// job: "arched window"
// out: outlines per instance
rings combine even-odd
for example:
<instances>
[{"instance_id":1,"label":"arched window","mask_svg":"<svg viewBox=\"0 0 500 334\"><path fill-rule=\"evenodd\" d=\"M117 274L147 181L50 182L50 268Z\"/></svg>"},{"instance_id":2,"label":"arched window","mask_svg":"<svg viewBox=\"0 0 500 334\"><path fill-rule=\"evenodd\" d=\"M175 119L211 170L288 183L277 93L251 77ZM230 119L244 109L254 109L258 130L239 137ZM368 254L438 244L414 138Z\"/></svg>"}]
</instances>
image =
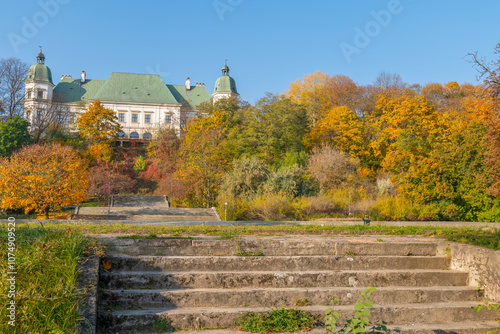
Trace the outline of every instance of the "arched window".
<instances>
[{"instance_id":1,"label":"arched window","mask_svg":"<svg viewBox=\"0 0 500 334\"><path fill-rule=\"evenodd\" d=\"M152 139L152 135L150 133L146 133L143 135L143 139L147 140L151 140Z\"/></svg>"},{"instance_id":2,"label":"arched window","mask_svg":"<svg viewBox=\"0 0 500 334\"><path fill-rule=\"evenodd\" d=\"M123 132L119 132L118 135L119 138L121 139L126 138L126 134Z\"/></svg>"},{"instance_id":3,"label":"arched window","mask_svg":"<svg viewBox=\"0 0 500 334\"><path fill-rule=\"evenodd\" d=\"M132 132L130 135L130 139L139 139L139 134L136 132Z\"/></svg>"}]
</instances>

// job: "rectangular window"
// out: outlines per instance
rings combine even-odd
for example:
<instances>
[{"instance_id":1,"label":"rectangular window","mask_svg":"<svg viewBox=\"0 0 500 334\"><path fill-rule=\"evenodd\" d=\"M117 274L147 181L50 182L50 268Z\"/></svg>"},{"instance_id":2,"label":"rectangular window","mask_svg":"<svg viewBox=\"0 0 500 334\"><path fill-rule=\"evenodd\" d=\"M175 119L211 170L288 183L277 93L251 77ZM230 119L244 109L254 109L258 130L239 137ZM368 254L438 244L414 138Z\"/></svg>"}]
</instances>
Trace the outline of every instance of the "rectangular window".
<instances>
[{"instance_id":1,"label":"rectangular window","mask_svg":"<svg viewBox=\"0 0 500 334\"><path fill-rule=\"evenodd\" d=\"M147 124L151 123L151 115L145 115L145 123Z\"/></svg>"},{"instance_id":2,"label":"rectangular window","mask_svg":"<svg viewBox=\"0 0 500 334\"><path fill-rule=\"evenodd\" d=\"M41 120L42 116L42 111L37 111L37 119L40 120Z\"/></svg>"},{"instance_id":3,"label":"rectangular window","mask_svg":"<svg viewBox=\"0 0 500 334\"><path fill-rule=\"evenodd\" d=\"M132 123L137 123L138 121L138 115L136 114L132 114Z\"/></svg>"},{"instance_id":4,"label":"rectangular window","mask_svg":"<svg viewBox=\"0 0 500 334\"><path fill-rule=\"evenodd\" d=\"M172 122L171 115L166 115L165 118L165 124L171 124Z\"/></svg>"},{"instance_id":5,"label":"rectangular window","mask_svg":"<svg viewBox=\"0 0 500 334\"><path fill-rule=\"evenodd\" d=\"M119 122L125 122L125 114L123 113L119 113Z\"/></svg>"},{"instance_id":6,"label":"rectangular window","mask_svg":"<svg viewBox=\"0 0 500 334\"><path fill-rule=\"evenodd\" d=\"M38 90L38 96L36 96L40 99L43 99L44 91L42 90Z\"/></svg>"},{"instance_id":7,"label":"rectangular window","mask_svg":"<svg viewBox=\"0 0 500 334\"><path fill-rule=\"evenodd\" d=\"M69 119L69 123L72 124L74 124L76 120L76 119L75 115L70 115Z\"/></svg>"},{"instance_id":8,"label":"rectangular window","mask_svg":"<svg viewBox=\"0 0 500 334\"><path fill-rule=\"evenodd\" d=\"M56 122L59 123L63 123L63 115L57 115L56 118Z\"/></svg>"}]
</instances>

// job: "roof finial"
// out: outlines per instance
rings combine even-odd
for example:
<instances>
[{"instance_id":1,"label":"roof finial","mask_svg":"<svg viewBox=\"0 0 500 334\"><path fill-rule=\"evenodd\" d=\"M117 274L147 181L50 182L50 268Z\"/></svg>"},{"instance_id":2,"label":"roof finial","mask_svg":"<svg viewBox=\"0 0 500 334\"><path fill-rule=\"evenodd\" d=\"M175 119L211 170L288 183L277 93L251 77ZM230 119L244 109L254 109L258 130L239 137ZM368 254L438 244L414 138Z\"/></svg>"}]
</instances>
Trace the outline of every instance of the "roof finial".
<instances>
[{"instance_id":1,"label":"roof finial","mask_svg":"<svg viewBox=\"0 0 500 334\"><path fill-rule=\"evenodd\" d=\"M38 46L40 47L40 51L38 55L37 56L37 63L44 64L45 57L44 56L42 52L42 46Z\"/></svg>"}]
</instances>

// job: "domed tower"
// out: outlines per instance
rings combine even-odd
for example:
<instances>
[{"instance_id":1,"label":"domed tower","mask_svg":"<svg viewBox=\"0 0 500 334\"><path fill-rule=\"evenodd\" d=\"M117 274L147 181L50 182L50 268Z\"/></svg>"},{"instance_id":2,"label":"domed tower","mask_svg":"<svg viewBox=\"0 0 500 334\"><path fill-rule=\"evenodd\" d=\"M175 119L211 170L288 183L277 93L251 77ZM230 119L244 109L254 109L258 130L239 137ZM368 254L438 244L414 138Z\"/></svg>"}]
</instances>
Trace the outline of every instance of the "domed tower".
<instances>
[{"instance_id":1,"label":"domed tower","mask_svg":"<svg viewBox=\"0 0 500 334\"><path fill-rule=\"evenodd\" d=\"M218 78L215 84L214 93L212 94L214 103L219 100L219 99L239 96L236 87L236 83L233 78L229 76L229 68L226 62L222 70L222 77Z\"/></svg>"},{"instance_id":2,"label":"domed tower","mask_svg":"<svg viewBox=\"0 0 500 334\"><path fill-rule=\"evenodd\" d=\"M40 117L44 112L48 110L49 105L52 101L54 84L53 84L51 71L45 64L45 57L40 47L40 51L37 57L37 62L29 68L25 82L25 118L29 120L33 124L36 117Z\"/></svg>"}]
</instances>

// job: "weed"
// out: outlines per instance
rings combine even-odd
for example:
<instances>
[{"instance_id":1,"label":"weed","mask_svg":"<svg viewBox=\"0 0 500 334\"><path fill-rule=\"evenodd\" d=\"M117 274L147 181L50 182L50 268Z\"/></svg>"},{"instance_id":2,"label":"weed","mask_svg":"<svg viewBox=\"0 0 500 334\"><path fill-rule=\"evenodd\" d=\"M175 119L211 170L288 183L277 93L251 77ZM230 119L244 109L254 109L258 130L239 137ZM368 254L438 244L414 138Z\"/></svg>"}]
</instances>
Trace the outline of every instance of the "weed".
<instances>
[{"instance_id":1,"label":"weed","mask_svg":"<svg viewBox=\"0 0 500 334\"><path fill-rule=\"evenodd\" d=\"M444 266L440 269L443 270L450 270L450 267L448 266Z\"/></svg>"},{"instance_id":2,"label":"weed","mask_svg":"<svg viewBox=\"0 0 500 334\"><path fill-rule=\"evenodd\" d=\"M331 302L332 307L327 309L325 312L325 321L327 333L366 333L364 332L372 334L383 332L388 333L388 330L384 322L372 325L369 319L370 315L370 310L373 306L373 302L369 300L369 298L372 292L376 291L375 287L370 287L362 292L360 297L355 304L355 311L357 311L354 315L352 319L347 320L343 327L338 331L336 331L337 322L340 316L338 312L334 311L333 306L340 301L334 295ZM372 326L371 329L367 327Z\"/></svg>"},{"instance_id":3,"label":"weed","mask_svg":"<svg viewBox=\"0 0 500 334\"><path fill-rule=\"evenodd\" d=\"M451 250L450 246L447 246L444 250L443 256L444 254L446 258L446 259L451 260L452 256Z\"/></svg>"},{"instance_id":4,"label":"weed","mask_svg":"<svg viewBox=\"0 0 500 334\"><path fill-rule=\"evenodd\" d=\"M384 242L384 240L380 238L377 238L376 241L379 242Z\"/></svg>"},{"instance_id":5,"label":"weed","mask_svg":"<svg viewBox=\"0 0 500 334\"><path fill-rule=\"evenodd\" d=\"M153 326L154 326L154 330L158 332L166 331L166 330L170 329L171 326L169 322L163 319L159 319L159 320L154 321Z\"/></svg>"},{"instance_id":6,"label":"weed","mask_svg":"<svg viewBox=\"0 0 500 334\"><path fill-rule=\"evenodd\" d=\"M220 240L236 240L237 238L237 236L231 231L223 230L220 234L218 238Z\"/></svg>"},{"instance_id":7,"label":"weed","mask_svg":"<svg viewBox=\"0 0 500 334\"><path fill-rule=\"evenodd\" d=\"M471 308L476 310L476 312L480 312L485 306L488 310L493 310L497 311L500 310L500 304L489 304L488 302L484 302L486 303L479 305L475 307L471 307ZM500 329L500 328L492 331L488 331L487 334L499 333ZM500 326L500 318L496 318L498 319L495 319Z\"/></svg>"},{"instance_id":8,"label":"weed","mask_svg":"<svg viewBox=\"0 0 500 334\"><path fill-rule=\"evenodd\" d=\"M241 330L258 333L281 332L308 331L314 325L316 321L312 315L306 312L293 309L288 309L282 308L267 312L262 314L253 312L247 312L238 318L236 325L241 326Z\"/></svg>"},{"instance_id":9,"label":"weed","mask_svg":"<svg viewBox=\"0 0 500 334\"><path fill-rule=\"evenodd\" d=\"M308 306L310 305L310 301L307 299L301 300L303 299L297 299L295 303L295 306Z\"/></svg>"},{"instance_id":10,"label":"weed","mask_svg":"<svg viewBox=\"0 0 500 334\"><path fill-rule=\"evenodd\" d=\"M251 252L247 251L243 251L239 250L235 255L236 256L246 257L257 256L264 256L263 252L261 251Z\"/></svg>"},{"instance_id":11,"label":"weed","mask_svg":"<svg viewBox=\"0 0 500 334\"><path fill-rule=\"evenodd\" d=\"M345 256L349 256L353 257L357 255L357 254L351 251L349 251L345 253Z\"/></svg>"}]
</instances>

